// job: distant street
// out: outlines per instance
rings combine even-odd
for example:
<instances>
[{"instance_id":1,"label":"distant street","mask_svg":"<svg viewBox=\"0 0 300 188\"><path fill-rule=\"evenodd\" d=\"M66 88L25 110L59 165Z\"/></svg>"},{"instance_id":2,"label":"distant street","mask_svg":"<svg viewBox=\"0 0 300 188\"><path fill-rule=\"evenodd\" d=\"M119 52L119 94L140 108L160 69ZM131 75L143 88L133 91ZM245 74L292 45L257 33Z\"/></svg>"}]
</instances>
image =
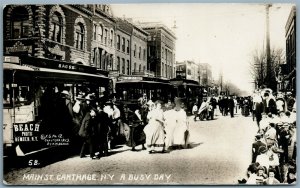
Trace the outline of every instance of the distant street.
<instances>
[{"instance_id":1,"label":"distant street","mask_svg":"<svg viewBox=\"0 0 300 188\"><path fill-rule=\"evenodd\" d=\"M104 157L99 160L92 160L88 157L79 159L79 155L67 159L41 168L26 168L12 171L4 174L4 178L9 185L11 181L15 184L62 184L121 184L219 184L237 184L238 179L245 176L246 170L251 161L251 145L257 128L251 117L244 117L238 114L234 117L217 115L215 120L209 121L199 121L194 122L193 117L189 117L190 133L190 142L192 148L188 149L176 150L163 154L150 154L146 151L139 151L135 152L131 151L129 147L125 146L113 150L109 157ZM44 176L36 177L37 174ZM138 150L142 148L137 147Z\"/></svg>"}]
</instances>

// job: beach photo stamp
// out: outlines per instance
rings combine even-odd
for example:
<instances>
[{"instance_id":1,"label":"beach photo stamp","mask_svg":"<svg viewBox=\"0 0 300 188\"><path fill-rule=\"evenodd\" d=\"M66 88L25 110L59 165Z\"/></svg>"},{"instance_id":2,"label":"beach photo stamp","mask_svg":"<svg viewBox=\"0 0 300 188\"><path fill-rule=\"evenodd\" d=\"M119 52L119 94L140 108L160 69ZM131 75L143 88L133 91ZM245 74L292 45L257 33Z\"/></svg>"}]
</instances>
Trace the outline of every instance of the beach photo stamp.
<instances>
[{"instance_id":1,"label":"beach photo stamp","mask_svg":"<svg viewBox=\"0 0 300 188\"><path fill-rule=\"evenodd\" d=\"M297 137L296 120L296 4L286 3L173 3L103 4L98 4L8 4L3 7L3 182L7 185L242 185L282 185L295 184L297 175L296 166Z\"/></svg>"}]
</instances>

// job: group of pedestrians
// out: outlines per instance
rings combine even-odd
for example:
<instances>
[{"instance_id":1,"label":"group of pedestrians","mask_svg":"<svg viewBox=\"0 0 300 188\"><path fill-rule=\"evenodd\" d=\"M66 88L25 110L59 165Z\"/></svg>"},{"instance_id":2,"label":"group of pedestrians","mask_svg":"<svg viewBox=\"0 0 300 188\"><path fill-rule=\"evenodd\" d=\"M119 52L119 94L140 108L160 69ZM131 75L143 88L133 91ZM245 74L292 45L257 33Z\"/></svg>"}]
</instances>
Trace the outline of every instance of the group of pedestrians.
<instances>
[{"instance_id":1,"label":"group of pedestrians","mask_svg":"<svg viewBox=\"0 0 300 188\"><path fill-rule=\"evenodd\" d=\"M183 101L176 97L173 105L170 101L164 105L163 102L158 100L153 103L150 99L147 103L148 107L148 111L146 117L146 122L143 128L143 133L139 134L145 134L145 143L148 149L149 153L162 152L164 153L176 148L182 148L187 147L188 141L188 129L187 116L185 111L183 108Z\"/></svg>"},{"instance_id":2,"label":"group of pedestrians","mask_svg":"<svg viewBox=\"0 0 300 188\"><path fill-rule=\"evenodd\" d=\"M253 97L253 112L257 121L258 131L253 144L252 145L252 161L247 170L249 176L239 183L254 184L268 184L266 185L275 184L292 184L296 183L296 154L297 150L296 145L296 105L295 98L293 98L291 93L287 93L286 96L280 93L275 97L273 96L271 91L266 89L261 91L257 91Z\"/></svg>"},{"instance_id":3,"label":"group of pedestrians","mask_svg":"<svg viewBox=\"0 0 300 188\"><path fill-rule=\"evenodd\" d=\"M226 116L227 116L229 112L231 118L233 118L235 113L237 113L237 100L235 96L220 96L219 98L212 96L211 97L207 97L203 98L200 106L198 107L197 103L195 103L192 109L192 113L194 114L194 120L196 121L198 117L201 120L205 120L203 119L209 120L213 120L216 113L217 107L218 105L221 115Z\"/></svg>"},{"instance_id":4,"label":"group of pedestrians","mask_svg":"<svg viewBox=\"0 0 300 188\"><path fill-rule=\"evenodd\" d=\"M114 148L117 143L121 144L125 144L130 147L132 151L137 151L137 146L141 146L141 150L147 150L151 153L162 152L167 152L173 149L187 147L189 134L188 129L187 116L185 111L183 108L183 101L177 97L173 103L170 101L164 105L162 101L156 100L158 101L153 102L145 97L144 96L139 99L139 104L132 108L125 104L117 105L111 100L96 99L93 93L91 93L84 95L80 94L76 97L76 101L71 109L73 116L73 120L77 126L78 136L74 138L81 140L82 144L79 157L84 158L88 153L91 159L98 159L109 154L109 150Z\"/></svg>"}]
</instances>

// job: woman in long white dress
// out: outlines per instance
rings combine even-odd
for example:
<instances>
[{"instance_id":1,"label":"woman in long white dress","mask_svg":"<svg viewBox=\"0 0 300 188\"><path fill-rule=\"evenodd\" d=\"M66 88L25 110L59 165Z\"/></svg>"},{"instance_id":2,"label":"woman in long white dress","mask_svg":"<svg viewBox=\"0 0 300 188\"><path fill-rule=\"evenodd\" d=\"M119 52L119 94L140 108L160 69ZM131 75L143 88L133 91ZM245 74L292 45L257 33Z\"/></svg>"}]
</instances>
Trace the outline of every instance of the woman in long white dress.
<instances>
[{"instance_id":1,"label":"woman in long white dress","mask_svg":"<svg viewBox=\"0 0 300 188\"><path fill-rule=\"evenodd\" d=\"M164 150L164 141L165 137L163 121L163 117L162 102L160 101L156 101L155 104L155 109L154 109L148 113L147 117L149 120L149 122L144 129L144 131L146 135L146 143L149 148L150 148L149 153L152 153L156 151L160 151L163 152Z\"/></svg>"},{"instance_id":2,"label":"woman in long white dress","mask_svg":"<svg viewBox=\"0 0 300 188\"><path fill-rule=\"evenodd\" d=\"M172 147L177 147L181 148L186 147L188 140L188 134L187 117L186 113L182 107L182 101L180 98L176 98L175 101L175 108L165 112L164 114L165 120L166 140L166 148L169 149Z\"/></svg>"}]
</instances>

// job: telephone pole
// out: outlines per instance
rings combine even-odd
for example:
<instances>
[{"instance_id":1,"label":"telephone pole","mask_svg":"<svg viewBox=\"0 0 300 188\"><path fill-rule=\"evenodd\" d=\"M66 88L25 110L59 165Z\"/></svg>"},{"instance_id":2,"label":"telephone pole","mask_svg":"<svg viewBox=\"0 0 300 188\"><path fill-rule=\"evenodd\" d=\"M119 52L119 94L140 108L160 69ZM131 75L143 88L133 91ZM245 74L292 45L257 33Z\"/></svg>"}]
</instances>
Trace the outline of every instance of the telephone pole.
<instances>
[{"instance_id":1,"label":"telephone pole","mask_svg":"<svg viewBox=\"0 0 300 188\"><path fill-rule=\"evenodd\" d=\"M267 4L266 7L266 57L267 55L266 62L266 78L265 83L268 88L272 88L272 73L270 51L270 33L269 24L270 26L269 19L269 9L272 5L271 4Z\"/></svg>"}]
</instances>

